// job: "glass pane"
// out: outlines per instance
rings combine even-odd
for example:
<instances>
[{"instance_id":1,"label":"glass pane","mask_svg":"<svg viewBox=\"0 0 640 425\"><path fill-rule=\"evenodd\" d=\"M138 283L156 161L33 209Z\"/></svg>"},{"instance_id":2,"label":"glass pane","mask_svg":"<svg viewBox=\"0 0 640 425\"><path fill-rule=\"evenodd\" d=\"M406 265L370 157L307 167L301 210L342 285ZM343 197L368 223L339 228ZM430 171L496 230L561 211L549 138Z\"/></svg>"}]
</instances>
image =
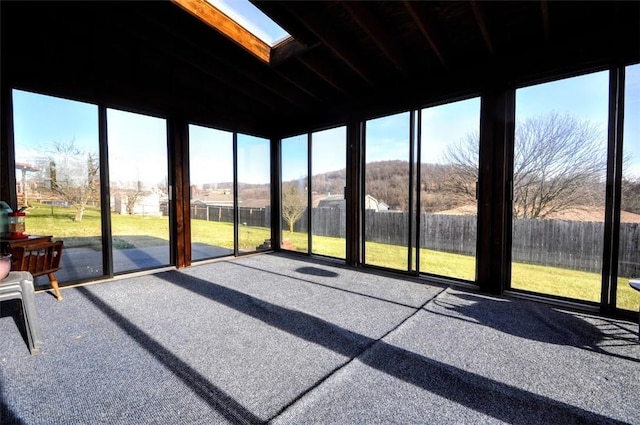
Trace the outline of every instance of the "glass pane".
<instances>
[{"instance_id":1,"label":"glass pane","mask_svg":"<svg viewBox=\"0 0 640 425\"><path fill-rule=\"evenodd\" d=\"M271 249L271 244L270 167L270 140L242 134L237 134L237 141L238 217L238 252L250 252L265 249Z\"/></svg>"},{"instance_id":2,"label":"glass pane","mask_svg":"<svg viewBox=\"0 0 640 425\"><path fill-rule=\"evenodd\" d=\"M60 283L103 276L99 167L98 108L94 105L21 91L14 89L13 94L17 194L19 207L26 206L26 234L52 236L54 240L64 240L62 267L55 275ZM45 275L43 283L48 283Z\"/></svg>"},{"instance_id":3,"label":"glass pane","mask_svg":"<svg viewBox=\"0 0 640 425\"><path fill-rule=\"evenodd\" d=\"M601 72L520 89L516 93L516 114L513 189L512 288L600 303L604 221L608 104L608 72Z\"/></svg>"},{"instance_id":4,"label":"glass pane","mask_svg":"<svg viewBox=\"0 0 640 425\"><path fill-rule=\"evenodd\" d=\"M193 261L233 254L234 250L234 223L233 168L233 133L194 125L189 125L189 138L191 198L190 202L191 212L191 245Z\"/></svg>"},{"instance_id":5,"label":"glass pane","mask_svg":"<svg viewBox=\"0 0 640 425\"><path fill-rule=\"evenodd\" d=\"M308 138L306 134L281 140L281 151L282 161L281 165L282 185L281 203L282 223L281 248L288 250L295 250L308 253L308 174Z\"/></svg>"},{"instance_id":6,"label":"glass pane","mask_svg":"<svg viewBox=\"0 0 640 425\"><path fill-rule=\"evenodd\" d=\"M478 173L480 102L478 98L422 109L420 201L421 210L420 227L420 271L432 274L475 281L477 218L476 185Z\"/></svg>"},{"instance_id":7,"label":"glass pane","mask_svg":"<svg viewBox=\"0 0 640 425\"><path fill-rule=\"evenodd\" d=\"M167 265L170 263L169 239L167 153L167 133L166 120L117 110L107 109L110 190L112 217L112 233L114 273L118 273Z\"/></svg>"},{"instance_id":8,"label":"glass pane","mask_svg":"<svg viewBox=\"0 0 640 425\"><path fill-rule=\"evenodd\" d=\"M312 183L313 197L312 220L312 252L318 254L339 258L346 259L346 203L344 195L344 189L346 185L346 126L312 133Z\"/></svg>"},{"instance_id":9,"label":"glass pane","mask_svg":"<svg viewBox=\"0 0 640 425\"><path fill-rule=\"evenodd\" d=\"M366 152L364 205L365 211L364 217L365 263L402 270L408 269L409 169L409 139L410 125L409 112L367 121L365 147Z\"/></svg>"},{"instance_id":10,"label":"glass pane","mask_svg":"<svg viewBox=\"0 0 640 425\"><path fill-rule=\"evenodd\" d=\"M629 285L629 278L640 279L640 119L640 63L626 68L625 99L623 147L622 185L618 274L617 301L617 307L623 309L637 312L640 308L640 292L632 289Z\"/></svg>"}]
</instances>

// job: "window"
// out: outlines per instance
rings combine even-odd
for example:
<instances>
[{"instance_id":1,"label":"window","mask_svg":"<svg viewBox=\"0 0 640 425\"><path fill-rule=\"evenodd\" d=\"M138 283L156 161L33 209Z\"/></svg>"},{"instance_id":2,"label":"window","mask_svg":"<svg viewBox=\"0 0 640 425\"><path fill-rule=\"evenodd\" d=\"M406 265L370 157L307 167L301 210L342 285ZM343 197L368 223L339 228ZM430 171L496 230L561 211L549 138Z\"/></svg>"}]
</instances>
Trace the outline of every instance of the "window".
<instances>
[{"instance_id":1,"label":"window","mask_svg":"<svg viewBox=\"0 0 640 425\"><path fill-rule=\"evenodd\" d=\"M271 207L270 196L271 192L270 167L270 140L242 134L237 134L237 200L238 252L252 252L265 248L271 249Z\"/></svg>"},{"instance_id":2,"label":"window","mask_svg":"<svg viewBox=\"0 0 640 425\"><path fill-rule=\"evenodd\" d=\"M618 274L616 303L618 308L637 312L640 307L640 292L634 291L628 284L630 278L640 278L640 135L640 121L636 118L640 116L640 64L635 65L626 67L623 146L622 189L620 221Z\"/></svg>"},{"instance_id":3,"label":"window","mask_svg":"<svg viewBox=\"0 0 640 425\"><path fill-rule=\"evenodd\" d=\"M233 133L189 124L189 141L191 197L190 201L191 217L191 240L192 260L196 261L204 259L234 254L234 187L233 154Z\"/></svg>"},{"instance_id":4,"label":"window","mask_svg":"<svg viewBox=\"0 0 640 425\"><path fill-rule=\"evenodd\" d=\"M409 201L410 113L406 112L367 121L365 125L365 175L363 200L364 212L364 258L366 264L408 271L408 246L410 211Z\"/></svg>"},{"instance_id":5,"label":"window","mask_svg":"<svg viewBox=\"0 0 640 425\"><path fill-rule=\"evenodd\" d=\"M100 202L100 169L98 123L98 107L95 105L17 90L13 90L14 131L17 193L19 207L26 207L26 233L34 235L52 235L54 240L60 239L64 241L64 249L62 257L62 268L55 274L60 283L103 276L102 243L102 218Z\"/></svg>"},{"instance_id":6,"label":"window","mask_svg":"<svg viewBox=\"0 0 640 425\"><path fill-rule=\"evenodd\" d=\"M306 134L281 140L282 174L281 202L282 224L281 247L287 250L295 250L307 253L309 240L308 233L308 198L309 194L308 163L308 137Z\"/></svg>"},{"instance_id":7,"label":"window","mask_svg":"<svg viewBox=\"0 0 640 425\"><path fill-rule=\"evenodd\" d=\"M110 192L112 213L111 218L114 274L135 270L152 268L170 264L169 229L169 213L167 149L167 134L166 123L164 119L112 109L107 109L107 129L108 135Z\"/></svg>"},{"instance_id":8,"label":"window","mask_svg":"<svg viewBox=\"0 0 640 425\"><path fill-rule=\"evenodd\" d=\"M346 127L342 126L335 128L311 133L312 151L311 165L312 179L311 183L313 204L312 213L312 249L313 253L342 259L346 258L346 203L344 192L346 185Z\"/></svg>"},{"instance_id":9,"label":"window","mask_svg":"<svg viewBox=\"0 0 640 425\"><path fill-rule=\"evenodd\" d=\"M475 265L477 221L476 183L478 179L480 98L466 100L423 109L421 113L421 171L419 183L420 203L421 210L419 239L420 243L419 266L421 272L473 281L475 280Z\"/></svg>"},{"instance_id":10,"label":"window","mask_svg":"<svg viewBox=\"0 0 640 425\"><path fill-rule=\"evenodd\" d=\"M516 91L516 115L513 182L512 288L553 295L585 301L600 302L604 225L605 189L607 145L608 99L608 72L600 72L520 89Z\"/></svg>"}]
</instances>

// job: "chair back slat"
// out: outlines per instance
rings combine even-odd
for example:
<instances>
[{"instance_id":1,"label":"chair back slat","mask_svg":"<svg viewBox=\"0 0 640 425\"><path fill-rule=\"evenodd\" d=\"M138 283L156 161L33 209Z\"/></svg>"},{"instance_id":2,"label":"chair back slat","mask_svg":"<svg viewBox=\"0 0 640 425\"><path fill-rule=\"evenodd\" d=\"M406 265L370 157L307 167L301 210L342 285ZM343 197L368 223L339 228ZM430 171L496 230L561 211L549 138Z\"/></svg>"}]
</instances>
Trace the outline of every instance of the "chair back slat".
<instances>
[{"instance_id":1,"label":"chair back slat","mask_svg":"<svg viewBox=\"0 0 640 425\"><path fill-rule=\"evenodd\" d=\"M22 246L14 247L14 258L20 262L19 269L30 272L34 277L57 271L60 267L60 263L63 246L63 241L57 241L53 242L45 242Z\"/></svg>"}]
</instances>

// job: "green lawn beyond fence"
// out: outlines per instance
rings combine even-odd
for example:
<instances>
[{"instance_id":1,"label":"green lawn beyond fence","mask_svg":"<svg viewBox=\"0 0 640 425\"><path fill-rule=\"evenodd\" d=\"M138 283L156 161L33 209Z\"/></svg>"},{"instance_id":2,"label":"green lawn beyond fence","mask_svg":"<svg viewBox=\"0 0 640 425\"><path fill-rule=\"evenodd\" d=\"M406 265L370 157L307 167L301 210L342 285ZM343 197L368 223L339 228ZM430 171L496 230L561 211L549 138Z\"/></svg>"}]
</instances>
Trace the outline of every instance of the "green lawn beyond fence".
<instances>
[{"instance_id":1,"label":"green lawn beyond fence","mask_svg":"<svg viewBox=\"0 0 640 425\"><path fill-rule=\"evenodd\" d=\"M516 263L512 265L512 288L596 302L600 301L600 274L545 266ZM72 247L81 240L85 247L88 239L100 240L101 228L100 211L94 208L87 208L81 222L72 221L76 212L69 208L36 204L27 211L26 232L30 234L49 235L65 240L65 247ZM165 244L169 234L167 217L135 216L112 214L112 227L114 235L114 248L125 249L131 244L117 242L122 234L129 238L138 235L147 240L158 240ZM421 270L434 274L474 281L475 258L465 255L445 253L433 250L420 249ZM406 247L373 242L366 242L367 263L406 271L407 257ZM197 220L198 231L194 241L218 246L233 247L233 241L222 240L219 235L233 235L231 223L206 222ZM345 242L342 238L326 237L313 235L313 250L324 255L339 257L344 257ZM637 311L640 306L640 294L631 289L626 278L618 278L618 308ZM261 245L270 235L268 229L243 225L240 230L241 249L249 249ZM285 232L284 237L290 240L294 246L306 247L307 234Z\"/></svg>"}]
</instances>

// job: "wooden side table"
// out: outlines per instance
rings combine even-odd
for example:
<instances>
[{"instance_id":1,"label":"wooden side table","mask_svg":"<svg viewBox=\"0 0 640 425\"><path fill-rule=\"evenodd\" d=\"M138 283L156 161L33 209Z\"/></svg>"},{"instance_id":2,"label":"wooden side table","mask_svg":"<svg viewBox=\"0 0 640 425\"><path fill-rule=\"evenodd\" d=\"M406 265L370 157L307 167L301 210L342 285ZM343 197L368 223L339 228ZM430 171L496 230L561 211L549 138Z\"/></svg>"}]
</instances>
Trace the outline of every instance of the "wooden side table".
<instances>
[{"instance_id":1,"label":"wooden side table","mask_svg":"<svg viewBox=\"0 0 640 425\"><path fill-rule=\"evenodd\" d=\"M25 238L17 239L12 239L4 238L0 239L0 251L12 254L11 264L11 271L28 271L35 277L40 275L47 274L52 288L58 301L62 300L57 281L54 273L59 269L61 250L62 252L62 242L52 242L52 236L36 236L32 235ZM30 259L37 261L25 261L27 253L26 248L33 250L30 254L34 256Z\"/></svg>"}]
</instances>

